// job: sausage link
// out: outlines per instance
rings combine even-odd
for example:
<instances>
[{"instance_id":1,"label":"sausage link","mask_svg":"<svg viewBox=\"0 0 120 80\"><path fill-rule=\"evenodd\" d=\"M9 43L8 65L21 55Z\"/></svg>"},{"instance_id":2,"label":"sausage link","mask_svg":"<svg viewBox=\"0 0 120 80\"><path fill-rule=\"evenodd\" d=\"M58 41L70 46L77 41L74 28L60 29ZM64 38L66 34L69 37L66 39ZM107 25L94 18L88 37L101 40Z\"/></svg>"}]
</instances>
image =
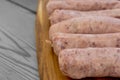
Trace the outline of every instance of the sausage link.
<instances>
[{"instance_id":1,"label":"sausage link","mask_svg":"<svg viewBox=\"0 0 120 80\"><path fill-rule=\"evenodd\" d=\"M51 22L52 25L62 21L65 20L66 20L77 17L86 16L92 15L95 16L93 15L98 16L108 16L118 18L120 18L120 9L110 9L112 10L107 10L93 11L88 11L82 12L84 11L69 10L55 10L51 15L49 18Z\"/></svg>"},{"instance_id":2,"label":"sausage link","mask_svg":"<svg viewBox=\"0 0 120 80\"><path fill-rule=\"evenodd\" d=\"M47 10L49 14L50 15L54 10L59 9L75 10L84 11L99 10L111 9L120 8L120 1L112 0L59 0L57 1L49 1L47 5Z\"/></svg>"},{"instance_id":3,"label":"sausage link","mask_svg":"<svg viewBox=\"0 0 120 80\"><path fill-rule=\"evenodd\" d=\"M120 77L120 48L87 48L85 49L66 49L60 52L59 57L59 63L60 69L65 75L75 79L79 79L87 77L104 77L108 76L115 77Z\"/></svg>"},{"instance_id":4,"label":"sausage link","mask_svg":"<svg viewBox=\"0 0 120 80\"><path fill-rule=\"evenodd\" d=\"M56 54L57 56L61 50L75 48L83 48L94 47L92 48L98 47L102 47L100 48L105 47L120 47L120 33L103 34L68 34L60 33L56 33L52 38L52 43L54 50L54 51Z\"/></svg>"},{"instance_id":5,"label":"sausage link","mask_svg":"<svg viewBox=\"0 0 120 80\"><path fill-rule=\"evenodd\" d=\"M51 36L55 33L58 32L65 33L69 33L84 34L98 34L107 33L111 33L120 32L120 19L110 17L104 16L83 16L85 17L74 18L69 20L63 21L59 23L55 24L50 27L49 34L51 40Z\"/></svg>"}]
</instances>

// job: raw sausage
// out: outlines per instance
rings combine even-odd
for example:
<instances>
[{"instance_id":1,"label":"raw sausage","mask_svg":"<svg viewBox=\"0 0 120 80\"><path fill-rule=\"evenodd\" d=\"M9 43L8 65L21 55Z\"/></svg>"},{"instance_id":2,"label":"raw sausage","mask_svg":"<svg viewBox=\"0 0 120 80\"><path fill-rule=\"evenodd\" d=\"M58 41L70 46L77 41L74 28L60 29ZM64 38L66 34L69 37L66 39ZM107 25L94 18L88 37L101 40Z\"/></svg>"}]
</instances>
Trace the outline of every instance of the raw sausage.
<instances>
[{"instance_id":1,"label":"raw sausage","mask_svg":"<svg viewBox=\"0 0 120 80\"><path fill-rule=\"evenodd\" d=\"M67 33L74 33L79 34L77 33L81 34L80 33L84 34L82 33L87 34L94 34L109 33L120 32L120 19L110 17L104 16L85 16L83 17L75 18L68 20L60 22L51 26L49 32L50 40L51 38L51 37L54 33L58 32Z\"/></svg>"},{"instance_id":2,"label":"raw sausage","mask_svg":"<svg viewBox=\"0 0 120 80\"><path fill-rule=\"evenodd\" d=\"M104 34L67 34L61 33L57 33L53 35L52 40L52 45L54 49L54 51L56 54L57 56L61 50L75 48L82 48L95 47L93 48L98 47L120 47L120 33L116 33Z\"/></svg>"},{"instance_id":3,"label":"raw sausage","mask_svg":"<svg viewBox=\"0 0 120 80\"><path fill-rule=\"evenodd\" d=\"M86 11L96 10L100 10L111 9L120 8L120 1L110 0L60 0L56 1L49 1L47 5L47 10L50 15L54 10L59 9L75 10Z\"/></svg>"},{"instance_id":4,"label":"raw sausage","mask_svg":"<svg viewBox=\"0 0 120 80\"><path fill-rule=\"evenodd\" d=\"M87 77L104 77L108 76L115 77L120 77L120 48L88 48L84 49L66 49L60 52L59 56L59 60L60 70L66 75L70 77L75 79L79 79Z\"/></svg>"},{"instance_id":5,"label":"raw sausage","mask_svg":"<svg viewBox=\"0 0 120 80\"><path fill-rule=\"evenodd\" d=\"M96 15L100 16L98 15L104 16L108 16L118 18L120 18L120 9L110 9L112 10L107 10L93 11L85 11L87 12L73 10L55 10L51 15L49 18L51 22L52 25L56 23L60 22L64 20L71 19L71 18L84 16L91 15Z\"/></svg>"}]
</instances>

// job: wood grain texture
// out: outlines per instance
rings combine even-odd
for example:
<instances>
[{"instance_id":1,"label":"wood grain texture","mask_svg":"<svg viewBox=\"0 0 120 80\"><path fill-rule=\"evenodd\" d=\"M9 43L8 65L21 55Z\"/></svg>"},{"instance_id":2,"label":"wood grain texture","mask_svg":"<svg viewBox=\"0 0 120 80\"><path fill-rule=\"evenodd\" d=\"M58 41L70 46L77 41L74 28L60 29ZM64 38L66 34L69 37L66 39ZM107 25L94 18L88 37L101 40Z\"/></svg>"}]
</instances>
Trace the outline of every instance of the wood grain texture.
<instances>
[{"instance_id":1,"label":"wood grain texture","mask_svg":"<svg viewBox=\"0 0 120 80\"><path fill-rule=\"evenodd\" d=\"M36 52L34 36L34 31L33 33L34 27L34 21L35 15L31 14L29 11L25 10L22 8L18 7L18 6L8 2L7 0L0 0L0 80L39 80L37 64L36 56Z\"/></svg>"},{"instance_id":2,"label":"wood grain texture","mask_svg":"<svg viewBox=\"0 0 120 80\"><path fill-rule=\"evenodd\" d=\"M35 26L34 28L35 24L35 15L24 9L18 6L13 4L6 0L0 0L0 26L3 26L4 27L14 34L18 36L16 37L18 37L22 39L26 42L30 44L30 45L34 45L34 49L35 47L35 33L34 35L35 31L34 33Z\"/></svg>"},{"instance_id":3,"label":"wood grain texture","mask_svg":"<svg viewBox=\"0 0 120 80\"><path fill-rule=\"evenodd\" d=\"M36 11L37 7L38 0L9 0L7 1L12 1L21 5L33 11Z\"/></svg>"},{"instance_id":4,"label":"wood grain texture","mask_svg":"<svg viewBox=\"0 0 120 80\"><path fill-rule=\"evenodd\" d=\"M48 18L47 12L46 11L46 7L45 7L47 2L49 1L47 0L40 0L39 2L37 15L36 20L36 39L37 53L38 59L39 69L40 79L43 80L74 80L72 79L71 79L63 75L59 69L59 67L57 57L54 53L50 45L47 41L48 39L49 41L49 37L48 33L50 25ZM120 80L119 78L109 78L111 77L107 78L108 77L104 78L85 78L80 80Z\"/></svg>"},{"instance_id":5,"label":"wood grain texture","mask_svg":"<svg viewBox=\"0 0 120 80\"><path fill-rule=\"evenodd\" d=\"M32 45L30 45L21 39L16 36L16 35L12 33L8 30L5 28L1 26L0 27L0 80L39 80L38 73L37 65L36 61L37 62L35 58L36 58L35 49L30 46Z\"/></svg>"}]
</instances>

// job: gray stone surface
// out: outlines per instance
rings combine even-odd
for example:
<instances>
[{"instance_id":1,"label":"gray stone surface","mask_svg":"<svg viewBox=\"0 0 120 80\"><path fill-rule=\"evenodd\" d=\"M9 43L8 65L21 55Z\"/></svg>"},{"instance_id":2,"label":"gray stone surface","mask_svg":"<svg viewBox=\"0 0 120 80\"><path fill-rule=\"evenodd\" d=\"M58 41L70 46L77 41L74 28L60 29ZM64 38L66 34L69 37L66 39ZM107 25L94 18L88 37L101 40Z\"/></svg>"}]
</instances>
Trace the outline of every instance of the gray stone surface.
<instances>
[{"instance_id":1,"label":"gray stone surface","mask_svg":"<svg viewBox=\"0 0 120 80\"><path fill-rule=\"evenodd\" d=\"M5 0L0 0L0 80L39 80L38 70L37 65L36 53L35 42L35 33L34 29L35 23L35 15L24 9L9 2Z\"/></svg>"}]
</instances>

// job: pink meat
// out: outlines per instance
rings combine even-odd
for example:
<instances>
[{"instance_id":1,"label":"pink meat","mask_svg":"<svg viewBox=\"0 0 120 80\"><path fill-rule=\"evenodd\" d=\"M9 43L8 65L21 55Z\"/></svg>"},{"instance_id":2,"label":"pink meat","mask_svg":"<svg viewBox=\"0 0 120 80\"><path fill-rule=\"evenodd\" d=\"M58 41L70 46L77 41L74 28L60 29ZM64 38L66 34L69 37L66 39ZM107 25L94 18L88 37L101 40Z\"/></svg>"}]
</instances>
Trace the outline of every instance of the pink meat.
<instances>
[{"instance_id":1,"label":"pink meat","mask_svg":"<svg viewBox=\"0 0 120 80\"><path fill-rule=\"evenodd\" d=\"M98 16L108 16L118 18L120 18L120 9L110 9L112 10L107 10L93 11L88 11L82 12L84 11L69 10L55 10L51 15L49 19L50 19L52 25L62 21L65 20L66 20L77 17L86 16L92 15L95 16L93 15Z\"/></svg>"},{"instance_id":2,"label":"pink meat","mask_svg":"<svg viewBox=\"0 0 120 80\"><path fill-rule=\"evenodd\" d=\"M63 33L68 33L83 34L96 34L111 33L120 32L120 19L110 17L104 16L83 16L85 17L80 17L71 19L69 20L63 21L59 23L55 24L50 27L49 34L51 40L51 36L55 33L57 32L58 34L58 32Z\"/></svg>"},{"instance_id":3,"label":"pink meat","mask_svg":"<svg viewBox=\"0 0 120 80\"><path fill-rule=\"evenodd\" d=\"M100 10L111 9L120 8L120 1L112 0L58 0L54 1L49 1L47 5L47 10L50 15L54 10L59 9L75 10L86 11L96 10Z\"/></svg>"},{"instance_id":4,"label":"pink meat","mask_svg":"<svg viewBox=\"0 0 120 80\"><path fill-rule=\"evenodd\" d=\"M98 47L120 47L120 33L103 34L69 34L61 33L57 33L53 35L52 38L52 43L54 50L54 51L56 54L57 56L60 52L61 51L65 49L80 48L82 48L95 47L93 48Z\"/></svg>"},{"instance_id":5,"label":"pink meat","mask_svg":"<svg viewBox=\"0 0 120 80\"><path fill-rule=\"evenodd\" d=\"M108 76L115 77L120 77L120 48L87 48L85 49L66 49L60 52L59 57L59 61L60 69L65 75L75 79L79 79L87 77L104 77Z\"/></svg>"}]
</instances>

